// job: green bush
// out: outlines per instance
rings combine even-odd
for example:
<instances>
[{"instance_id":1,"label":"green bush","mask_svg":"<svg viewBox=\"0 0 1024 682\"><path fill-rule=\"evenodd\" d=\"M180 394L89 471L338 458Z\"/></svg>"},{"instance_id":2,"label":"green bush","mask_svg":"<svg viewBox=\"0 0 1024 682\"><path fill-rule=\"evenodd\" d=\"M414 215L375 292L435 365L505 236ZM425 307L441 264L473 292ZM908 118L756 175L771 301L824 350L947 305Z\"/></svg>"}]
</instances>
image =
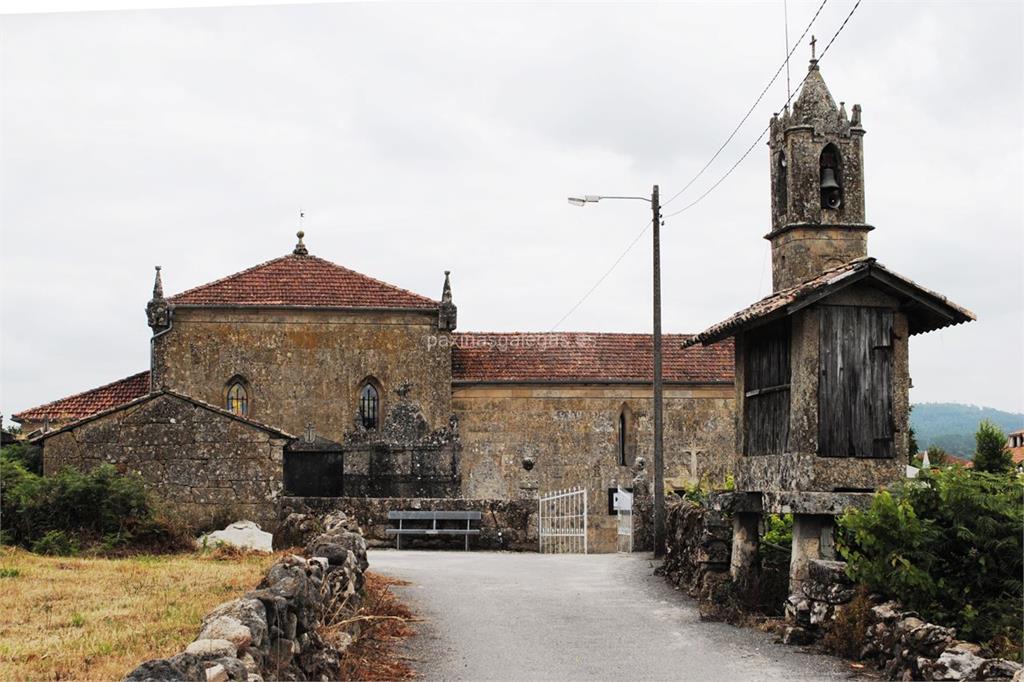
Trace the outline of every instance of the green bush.
<instances>
[{"instance_id":1,"label":"green bush","mask_svg":"<svg viewBox=\"0 0 1024 682\"><path fill-rule=\"evenodd\" d=\"M839 552L848 562L849 576L873 590L897 599L929 621L957 628L960 638L991 643L998 650L1019 654L1024 599L1022 545L1024 529L1024 487L1016 478L953 467L922 472L919 476L875 495L869 510L849 512L839 519Z\"/></svg>"},{"instance_id":2,"label":"green bush","mask_svg":"<svg viewBox=\"0 0 1024 682\"><path fill-rule=\"evenodd\" d=\"M41 447L23 442L13 443L0 449L0 456L17 462L23 465L27 471L36 474L42 474L42 462Z\"/></svg>"},{"instance_id":3,"label":"green bush","mask_svg":"<svg viewBox=\"0 0 1024 682\"><path fill-rule=\"evenodd\" d=\"M1004 432L998 426L987 420L983 420L980 424L975 436L976 442L976 450L973 458L974 468L979 471L994 473L1009 473L1013 467L1012 455L1006 446L1007 438Z\"/></svg>"},{"instance_id":4,"label":"green bush","mask_svg":"<svg viewBox=\"0 0 1024 682\"><path fill-rule=\"evenodd\" d=\"M72 556L77 554L80 550L79 542L73 535L61 530L50 530L41 537L31 543L31 551L40 554L59 556Z\"/></svg>"},{"instance_id":5,"label":"green bush","mask_svg":"<svg viewBox=\"0 0 1024 682\"><path fill-rule=\"evenodd\" d=\"M142 482L138 477L122 475L111 465L105 464L86 472L67 469L54 475L43 477L29 472L21 462L6 456L0 456L0 516L4 530L3 543L19 545L43 553L64 554L75 553L81 545L93 545L105 552L132 545L161 546L181 545L181 540L157 516Z\"/></svg>"}]
</instances>

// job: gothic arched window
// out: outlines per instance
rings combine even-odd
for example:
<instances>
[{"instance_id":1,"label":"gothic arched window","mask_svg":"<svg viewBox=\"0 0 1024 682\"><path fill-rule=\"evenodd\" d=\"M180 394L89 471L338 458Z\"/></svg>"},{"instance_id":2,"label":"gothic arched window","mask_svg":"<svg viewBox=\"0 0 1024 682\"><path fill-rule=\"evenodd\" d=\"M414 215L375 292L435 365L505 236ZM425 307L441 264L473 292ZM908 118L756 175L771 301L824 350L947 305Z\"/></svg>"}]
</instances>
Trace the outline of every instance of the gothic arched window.
<instances>
[{"instance_id":1,"label":"gothic arched window","mask_svg":"<svg viewBox=\"0 0 1024 682\"><path fill-rule=\"evenodd\" d=\"M249 413L249 403L248 388L245 381L240 378L235 378L230 381L227 388L226 395L225 406L228 411L240 416L247 417Z\"/></svg>"},{"instance_id":2,"label":"gothic arched window","mask_svg":"<svg viewBox=\"0 0 1024 682\"><path fill-rule=\"evenodd\" d=\"M379 419L380 403L378 390L371 382L367 381L363 385L359 393L359 415L362 426L367 429L376 429Z\"/></svg>"}]
</instances>

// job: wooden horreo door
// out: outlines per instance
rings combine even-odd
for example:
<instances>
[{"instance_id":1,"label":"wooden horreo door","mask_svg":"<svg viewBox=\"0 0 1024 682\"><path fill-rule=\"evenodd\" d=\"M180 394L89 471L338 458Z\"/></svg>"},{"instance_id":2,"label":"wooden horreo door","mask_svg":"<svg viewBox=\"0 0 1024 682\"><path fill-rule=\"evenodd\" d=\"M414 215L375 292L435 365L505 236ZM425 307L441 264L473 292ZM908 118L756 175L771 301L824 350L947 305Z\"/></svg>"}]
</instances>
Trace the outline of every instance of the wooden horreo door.
<instances>
[{"instance_id":1,"label":"wooden horreo door","mask_svg":"<svg viewBox=\"0 0 1024 682\"><path fill-rule=\"evenodd\" d=\"M893 310L880 308L845 306L820 306L819 434L818 453L823 456L874 458L885 458L894 456L894 429L892 409Z\"/></svg>"}]
</instances>

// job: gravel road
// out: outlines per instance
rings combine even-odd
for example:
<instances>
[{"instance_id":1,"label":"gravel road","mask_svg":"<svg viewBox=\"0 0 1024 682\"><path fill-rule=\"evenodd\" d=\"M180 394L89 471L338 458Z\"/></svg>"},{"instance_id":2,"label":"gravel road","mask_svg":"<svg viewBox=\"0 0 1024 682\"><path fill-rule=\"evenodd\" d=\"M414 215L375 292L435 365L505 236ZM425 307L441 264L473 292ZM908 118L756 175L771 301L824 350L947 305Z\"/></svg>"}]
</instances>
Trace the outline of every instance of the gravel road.
<instances>
[{"instance_id":1,"label":"gravel road","mask_svg":"<svg viewBox=\"0 0 1024 682\"><path fill-rule=\"evenodd\" d=\"M834 680L854 677L842 661L774 643L772 636L750 629L700 621L694 602L652 574L654 564L648 555L542 555L530 553L371 550L369 570L410 581L410 586L393 588L424 620L406 646L414 666L425 680L617 680L698 680L702 682L749 680Z\"/></svg>"}]
</instances>

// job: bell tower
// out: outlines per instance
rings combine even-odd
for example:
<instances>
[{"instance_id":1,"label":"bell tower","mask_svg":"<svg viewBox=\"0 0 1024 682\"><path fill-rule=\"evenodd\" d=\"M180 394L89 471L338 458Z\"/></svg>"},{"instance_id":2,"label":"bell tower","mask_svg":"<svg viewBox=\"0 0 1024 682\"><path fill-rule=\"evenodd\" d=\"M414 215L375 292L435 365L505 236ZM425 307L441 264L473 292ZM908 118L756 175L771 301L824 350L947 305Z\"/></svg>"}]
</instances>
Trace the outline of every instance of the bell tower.
<instances>
[{"instance_id":1,"label":"bell tower","mask_svg":"<svg viewBox=\"0 0 1024 682\"><path fill-rule=\"evenodd\" d=\"M860 105L854 105L849 118L843 102L837 107L821 75L816 58L811 58L808 75L794 106L771 119L770 134L772 231L764 237L772 243L773 292L785 289L810 279L828 269L867 255L867 233L874 228L865 223L863 176L863 134Z\"/></svg>"}]
</instances>

